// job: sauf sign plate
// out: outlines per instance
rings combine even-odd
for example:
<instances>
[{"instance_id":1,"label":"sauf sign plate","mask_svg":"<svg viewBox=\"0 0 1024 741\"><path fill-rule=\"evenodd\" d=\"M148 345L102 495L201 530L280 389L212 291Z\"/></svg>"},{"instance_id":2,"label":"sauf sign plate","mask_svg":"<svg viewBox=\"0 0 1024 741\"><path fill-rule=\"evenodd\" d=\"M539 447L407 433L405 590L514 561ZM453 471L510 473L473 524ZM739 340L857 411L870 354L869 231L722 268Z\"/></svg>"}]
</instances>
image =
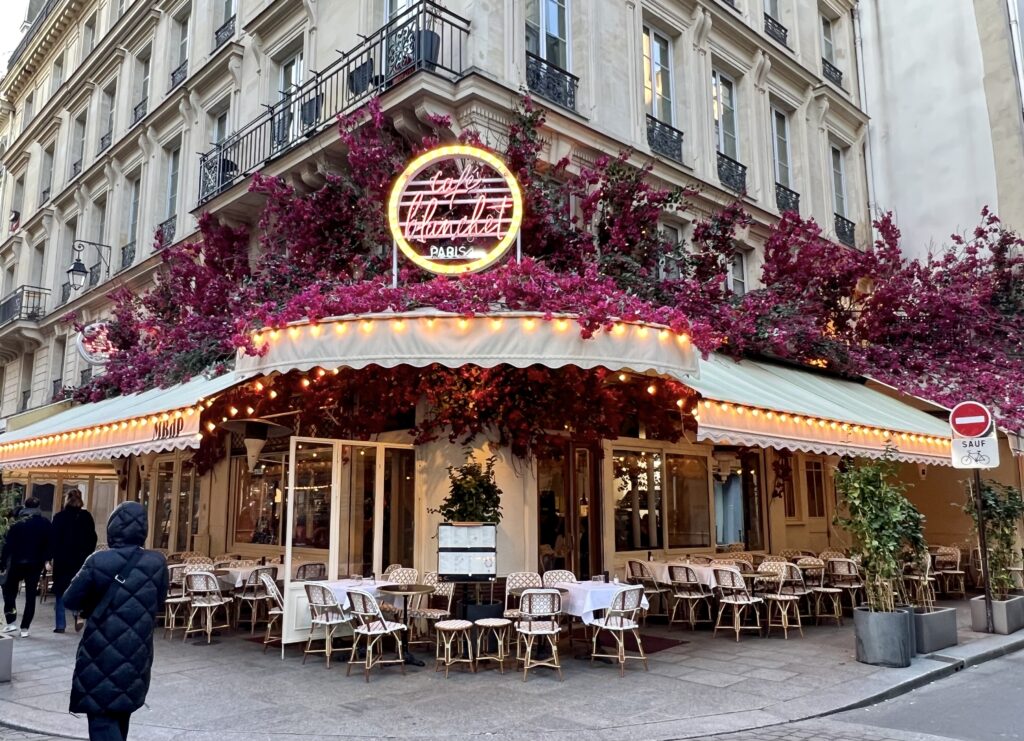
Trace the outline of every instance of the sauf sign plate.
<instances>
[{"instance_id":1,"label":"sauf sign plate","mask_svg":"<svg viewBox=\"0 0 1024 741\"><path fill-rule=\"evenodd\" d=\"M953 435L951 450L953 467L961 469L983 469L999 467L999 447L991 414L986 407L976 402L961 402L950 413L950 423Z\"/></svg>"}]
</instances>

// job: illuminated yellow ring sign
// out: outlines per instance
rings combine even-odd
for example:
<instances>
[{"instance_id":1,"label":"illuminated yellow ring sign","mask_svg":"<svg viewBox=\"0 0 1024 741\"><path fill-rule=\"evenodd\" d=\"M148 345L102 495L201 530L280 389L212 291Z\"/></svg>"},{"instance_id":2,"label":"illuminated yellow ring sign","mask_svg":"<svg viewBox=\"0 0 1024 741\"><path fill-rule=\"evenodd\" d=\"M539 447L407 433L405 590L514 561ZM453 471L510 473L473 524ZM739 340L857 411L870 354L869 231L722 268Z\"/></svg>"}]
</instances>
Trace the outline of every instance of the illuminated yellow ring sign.
<instances>
[{"instance_id":1,"label":"illuminated yellow ring sign","mask_svg":"<svg viewBox=\"0 0 1024 741\"><path fill-rule=\"evenodd\" d=\"M391 191L388 208L389 227L396 244L403 254L416 265L434 274L455 275L480 271L500 259L515 241L522 222L523 212L522 194L518 183L506 164L489 151L469 145L451 145L432 149L415 158L398 177Z\"/></svg>"}]
</instances>

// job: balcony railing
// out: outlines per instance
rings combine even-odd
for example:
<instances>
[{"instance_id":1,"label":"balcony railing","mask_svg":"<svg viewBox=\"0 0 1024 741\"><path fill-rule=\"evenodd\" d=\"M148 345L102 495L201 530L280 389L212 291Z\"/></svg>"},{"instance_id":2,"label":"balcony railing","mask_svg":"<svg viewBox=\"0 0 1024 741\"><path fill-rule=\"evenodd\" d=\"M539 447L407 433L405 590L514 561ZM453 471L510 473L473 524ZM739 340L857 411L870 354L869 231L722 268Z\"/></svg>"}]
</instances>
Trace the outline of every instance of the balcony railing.
<instances>
[{"instance_id":1,"label":"balcony railing","mask_svg":"<svg viewBox=\"0 0 1024 741\"><path fill-rule=\"evenodd\" d=\"M766 34L783 45L788 46L787 42L788 36L788 29L772 16L766 12L764 15L764 29Z\"/></svg>"},{"instance_id":2,"label":"balcony railing","mask_svg":"<svg viewBox=\"0 0 1024 741\"><path fill-rule=\"evenodd\" d=\"M31 397L31 389L26 389L21 392L21 399L19 405L19 412L24 412L28 410L30 405Z\"/></svg>"},{"instance_id":3,"label":"balcony railing","mask_svg":"<svg viewBox=\"0 0 1024 741\"><path fill-rule=\"evenodd\" d=\"M72 286L70 282L66 282L61 285L60 300L60 305L66 304L70 299L72 291Z\"/></svg>"},{"instance_id":4,"label":"balcony railing","mask_svg":"<svg viewBox=\"0 0 1024 741\"><path fill-rule=\"evenodd\" d=\"M799 201L800 197L798 193L776 182L776 203L780 213L791 211L799 214Z\"/></svg>"},{"instance_id":5,"label":"balcony railing","mask_svg":"<svg viewBox=\"0 0 1024 741\"><path fill-rule=\"evenodd\" d=\"M131 266L135 262L136 248L136 243L134 240L120 247L120 270L123 270Z\"/></svg>"},{"instance_id":6,"label":"balcony railing","mask_svg":"<svg viewBox=\"0 0 1024 741\"><path fill-rule=\"evenodd\" d=\"M682 156L683 132L649 114L647 114L647 141L652 151L680 163L683 161Z\"/></svg>"},{"instance_id":7,"label":"balcony railing","mask_svg":"<svg viewBox=\"0 0 1024 741\"><path fill-rule=\"evenodd\" d=\"M217 50L225 43L235 35L235 23L236 17L233 15L228 19L219 27L214 31L214 44L213 49Z\"/></svg>"},{"instance_id":8,"label":"balcony railing","mask_svg":"<svg viewBox=\"0 0 1024 741\"><path fill-rule=\"evenodd\" d=\"M131 125L133 126L144 118L148 109L148 97L142 99L133 107L132 114Z\"/></svg>"},{"instance_id":9,"label":"balcony railing","mask_svg":"<svg viewBox=\"0 0 1024 741\"><path fill-rule=\"evenodd\" d=\"M170 73L170 88L172 90L184 81L187 75L188 62L187 59Z\"/></svg>"},{"instance_id":10,"label":"balcony railing","mask_svg":"<svg viewBox=\"0 0 1024 741\"><path fill-rule=\"evenodd\" d=\"M46 299L49 294L49 290L44 288L31 286L20 286L12 294L0 301L0 326L5 325L13 321L23 320L28 321L37 321L44 316Z\"/></svg>"},{"instance_id":11,"label":"balcony railing","mask_svg":"<svg viewBox=\"0 0 1024 741\"><path fill-rule=\"evenodd\" d=\"M49 200L51 192L51 187L47 187L42 189L40 195L40 202L43 203L47 202Z\"/></svg>"},{"instance_id":12,"label":"balcony railing","mask_svg":"<svg viewBox=\"0 0 1024 741\"><path fill-rule=\"evenodd\" d=\"M843 77L842 71L832 63L826 59L822 58L822 68L824 77L839 87L842 87Z\"/></svg>"},{"instance_id":13,"label":"balcony railing","mask_svg":"<svg viewBox=\"0 0 1024 741\"><path fill-rule=\"evenodd\" d=\"M428 0L422 0L394 18L303 85L292 88L283 98L237 132L200 157L199 205L204 203L241 179L325 128L335 126L338 116L351 112L374 96L382 94L419 70L454 80L461 77L469 65L465 52L469 22Z\"/></svg>"},{"instance_id":14,"label":"balcony railing","mask_svg":"<svg viewBox=\"0 0 1024 741\"><path fill-rule=\"evenodd\" d=\"M837 237L841 243L851 247L855 246L855 223L839 214L834 214L835 218L835 229Z\"/></svg>"},{"instance_id":15,"label":"balcony railing","mask_svg":"<svg viewBox=\"0 0 1024 741\"><path fill-rule=\"evenodd\" d=\"M731 189L739 193L746 193L746 166L731 158L721 152L717 152L717 166L719 178L722 184Z\"/></svg>"},{"instance_id":16,"label":"balcony railing","mask_svg":"<svg viewBox=\"0 0 1024 741\"><path fill-rule=\"evenodd\" d=\"M85 386L91 381L92 375L92 368L86 368L80 372L80 386Z\"/></svg>"},{"instance_id":17,"label":"balcony railing","mask_svg":"<svg viewBox=\"0 0 1024 741\"><path fill-rule=\"evenodd\" d=\"M62 379L54 379L52 383L52 394L51 403L61 401L71 397L72 389L64 386Z\"/></svg>"},{"instance_id":18,"label":"balcony railing","mask_svg":"<svg viewBox=\"0 0 1024 741\"><path fill-rule=\"evenodd\" d=\"M536 55L527 51L527 65L526 69L527 85L530 91L562 107L575 111L576 107L576 98L579 78Z\"/></svg>"},{"instance_id":19,"label":"balcony railing","mask_svg":"<svg viewBox=\"0 0 1024 741\"><path fill-rule=\"evenodd\" d=\"M83 159L84 158L80 157L72 163L71 170L71 177L75 177L81 173L83 165Z\"/></svg>"},{"instance_id":20,"label":"balcony railing","mask_svg":"<svg viewBox=\"0 0 1024 741\"><path fill-rule=\"evenodd\" d=\"M102 273L103 265L102 263L97 263L89 267L88 286L93 287L99 284Z\"/></svg>"},{"instance_id":21,"label":"balcony railing","mask_svg":"<svg viewBox=\"0 0 1024 741\"><path fill-rule=\"evenodd\" d=\"M100 154L108 148L109 148L112 142L112 131L109 131L100 136L99 147L96 154Z\"/></svg>"},{"instance_id":22,"label":"balcony railing","mask_svg":"<svg viewBox=\"0 0 1024 741\"><path fill-rule=\"evenodd\" d=\"M176 221L177 217L175 213L157 226L157 235L162 245L168 245L172 243L176 232Z\"/></svg>"}]
</instances>

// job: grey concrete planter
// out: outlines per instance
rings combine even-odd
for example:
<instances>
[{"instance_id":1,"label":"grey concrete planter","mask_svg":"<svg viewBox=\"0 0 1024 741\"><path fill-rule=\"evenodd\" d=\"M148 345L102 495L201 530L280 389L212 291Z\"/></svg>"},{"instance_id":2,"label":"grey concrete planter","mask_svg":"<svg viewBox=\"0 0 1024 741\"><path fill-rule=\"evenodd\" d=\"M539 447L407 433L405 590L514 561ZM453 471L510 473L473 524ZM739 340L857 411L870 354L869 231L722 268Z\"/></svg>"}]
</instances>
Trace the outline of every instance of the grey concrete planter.
<instances>
[{"instance_id":1,"label":"grey concrete planter","mask_svg":"<svg viewBox=\"0 0 1024 741\"><path fill-rule=\"evenodd\" d=\"M913 619L915 624L916 648L918 654L927 654L956 645L958 641L956 608L950 607L938 607L929 612L921 608L916 608L913 615Z\"/></svg>"},{"instance_id":2,"label":"grey concrete planter","mask_svg":"<svg viewBox=\"0 0 1024 741\"><path fill-rule=\"evenodd\" d=\"M992 600L994 631L998 634L1008 635L1024 628L1024 597L1018 596L1013 596L1006 600ZM985 602L983 596L971 598L970 603L973 630L977 632L986 632L986 626Z\"/></svg>"},{"instance_id":3,"label":"grey concrete planter","mask_svg":"<svg viewBox=\"0 0 1024 741\"><path fill-rule=\"evenodd\" d=\"M912 641L911 636L912 619L909 619L907 611L902 609L892 612L873 612L865 607L857 607L854 611L854 619L856 658L859 662L871 665L895 668L908 667L911 662Z\"/></svg>"},{"instance_id":4,"label":"grey concrete planter","mask_svg":"<svg viewBox=\"0 0 1024 741\"><path fill-rule=\"evenodd\" d=\"M895 607L897 610L902 611L906 614L906 618L908 622L908 627L910 638L910 652L911 658L917 657L918 651L917 647L918 643L915 619L914 618L914 606L910 604L896 604Z\"/></svg>"},{"instance_id":5,"label":"grey concrete planter","mask_svg":"<svg viewBox=\"0 0 1024 741\"><path fill-rule=\"evenodd\" d=\"M0 683L6 682L10 682L12 677L13 653L14 639L9 636L0 636Z\"/></svg>"}]
</instances>

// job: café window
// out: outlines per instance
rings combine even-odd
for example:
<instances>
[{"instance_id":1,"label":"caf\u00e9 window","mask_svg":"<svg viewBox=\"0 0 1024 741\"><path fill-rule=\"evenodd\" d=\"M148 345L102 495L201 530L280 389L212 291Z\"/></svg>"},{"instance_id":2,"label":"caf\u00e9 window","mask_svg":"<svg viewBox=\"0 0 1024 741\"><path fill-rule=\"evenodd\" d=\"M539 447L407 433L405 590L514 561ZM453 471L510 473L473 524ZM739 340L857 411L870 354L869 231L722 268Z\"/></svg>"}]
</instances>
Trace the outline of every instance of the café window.
<instances>
[{"instance_id":1,"label":"caf\u00e9 window","mask_svg":"<svg viewBox=\"0 0 1024 741\"><path fill-rule=\"evenodd\" d=\"M714 455L713 482L715 503L716 543L720 545L742 543L745 550L760 550L764 548L764 492L762 482L762 458L760 452L734 449L717 449Z\"/></svg>"},{"instance_id":2,"label":"caf\u00e9 window","mask_svg":"<svg viewBox=\"0 0 1024 741\"><path fill-rule=\"evenodd\" d=\"M283 523L286 510L287 470L285 453L268 454L264 453L260 458L254 470L250 473L245 456L237 457L233 460L234 478L237 483L237 508L235 513L234 534L234 544L255 544L284 545Z\"/></svg>"},{"instance_id":3,"label":"caf\u00e9 window","mask_svg":"<svg viewBox=\"0 0 1024 741\"><path fill-rule=\"evenodd\" d=\"M822 518L826 516L825 491L825 467L822 460L806 460L805 465L805 480L807 500L807 516L811 518Z\"/></svg>"},{"instance_id":4,"label":"caf\u00e9 window","mask_svg":"<svg viewBox=\"0 0 1024 741\"><path fill-rule=\"evenodd\" d=\"M618 450L613 452L614 492L614 521L615 547L618 552L670 548L706 547L710 545L710 509L707 460L702 457L668 453L658 450Z\"/></svg>"},{"instance_id":5,"label":"caf\u00e9 window","mask_svg":"<svg viewBox=\"0 0 1024 741\"><path fill-rule=\"evenodd\" d=\"M194 538L198 531L198 519L200 503L199 477L190 461L174 456L157 459L154 469L143 483L142 501L151 511L151 548L172 552L192 550Z\"/></svg>"}]
</instances>

